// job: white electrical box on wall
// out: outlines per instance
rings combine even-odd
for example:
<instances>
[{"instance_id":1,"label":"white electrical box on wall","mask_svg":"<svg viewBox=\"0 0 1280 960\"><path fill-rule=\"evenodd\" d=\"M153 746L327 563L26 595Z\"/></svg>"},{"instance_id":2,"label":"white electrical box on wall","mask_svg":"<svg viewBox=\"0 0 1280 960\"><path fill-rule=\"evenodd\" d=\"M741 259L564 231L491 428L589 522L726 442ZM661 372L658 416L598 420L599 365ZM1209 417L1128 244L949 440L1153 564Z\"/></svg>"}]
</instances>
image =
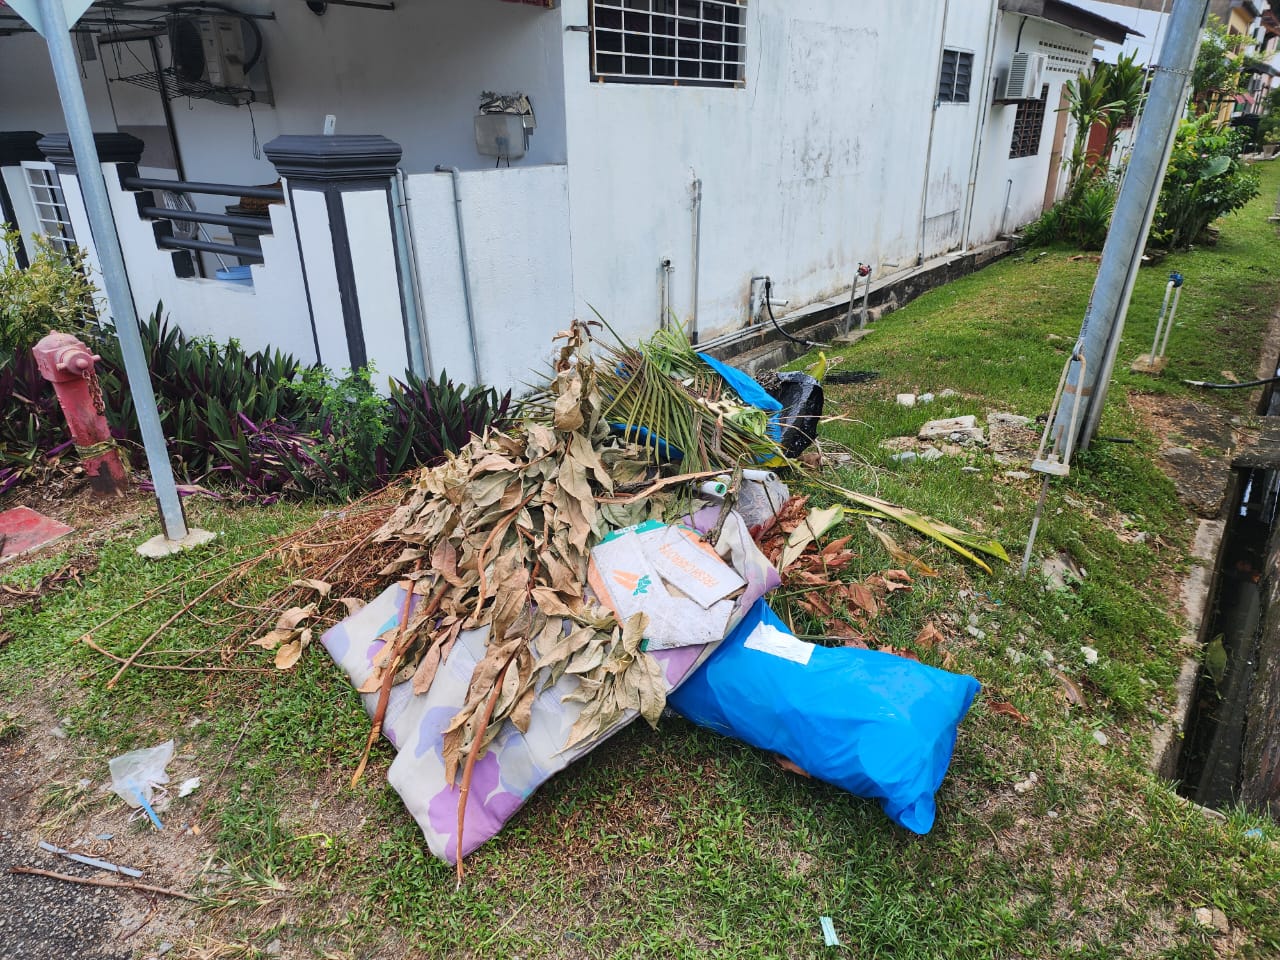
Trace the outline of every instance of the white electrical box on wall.
<instances>
[{"instance_id":1,"label":"white electrical box on wall","mask_svg":"<svg viewBox=\"0 0 1280 960\"><path fill-rule=\"evenodd\" d=\"M509 113L486 113L475 116L475 137L477 150L483 156L509 160L522 158L526 151L525 145L526 137L524 120L520 115Z\"/></svg>"}]
</instances>

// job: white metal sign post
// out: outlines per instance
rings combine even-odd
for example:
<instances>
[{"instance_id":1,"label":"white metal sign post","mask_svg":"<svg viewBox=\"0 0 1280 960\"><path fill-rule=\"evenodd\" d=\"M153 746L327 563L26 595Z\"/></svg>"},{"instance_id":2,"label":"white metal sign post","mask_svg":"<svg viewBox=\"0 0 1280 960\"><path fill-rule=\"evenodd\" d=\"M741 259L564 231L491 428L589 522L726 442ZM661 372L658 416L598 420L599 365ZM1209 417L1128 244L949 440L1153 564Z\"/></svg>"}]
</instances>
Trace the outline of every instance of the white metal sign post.
<instances>
[{"instance_id":1,"label":"white metal sign post","mask_svg":"<svg viewBox=\"0 0 1280 960\"><path fill-rule=\"evenodd\" d=\"M102 271L105 291L121 346L130 389L144 442L144 449L159 505L163 534L146 552L162 555L193 541L211 539L201 531L188 531L161 427L148 368L141 341L137 317L94 138L70 34L70 25L82 15L92 0L7 0L7 4L46 39L87 212Z\"/></svg>"}]
</instances>

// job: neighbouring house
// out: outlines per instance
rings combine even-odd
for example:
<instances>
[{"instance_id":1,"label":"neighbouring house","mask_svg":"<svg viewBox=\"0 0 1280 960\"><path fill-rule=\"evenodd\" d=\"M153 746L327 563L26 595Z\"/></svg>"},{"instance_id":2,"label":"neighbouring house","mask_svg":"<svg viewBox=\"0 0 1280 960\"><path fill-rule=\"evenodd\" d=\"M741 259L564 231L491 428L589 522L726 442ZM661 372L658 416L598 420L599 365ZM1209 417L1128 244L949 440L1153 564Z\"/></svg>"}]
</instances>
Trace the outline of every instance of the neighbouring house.
<instances>
[{"instance_id":1,"label":"neighbouring house","mask_svg":"<svg viewBox=\"0 0 1280 960\"><path fill-rule=\"evenodd\" d=\"M711 346L766 323L765 277L780 321L847 302L858 263L868 263L877 286L974 252L1039 215L1064 188L1060 157L1071 135L1062 84L1091 65L1098 42L1122 43L1134 28L1064 0L526 0L226 0L218 4L115 1L92 4L74 35L135 301L143 314L162 300L173 321L192 333L278 347L337 369L370 361L391 375L409 367L504 385L519 384L570 318L599 312L622 336L643 336L673 318ZM93 251L45 48L0 2L0 187L7 220Z\"/></svg>"}]
</instances>

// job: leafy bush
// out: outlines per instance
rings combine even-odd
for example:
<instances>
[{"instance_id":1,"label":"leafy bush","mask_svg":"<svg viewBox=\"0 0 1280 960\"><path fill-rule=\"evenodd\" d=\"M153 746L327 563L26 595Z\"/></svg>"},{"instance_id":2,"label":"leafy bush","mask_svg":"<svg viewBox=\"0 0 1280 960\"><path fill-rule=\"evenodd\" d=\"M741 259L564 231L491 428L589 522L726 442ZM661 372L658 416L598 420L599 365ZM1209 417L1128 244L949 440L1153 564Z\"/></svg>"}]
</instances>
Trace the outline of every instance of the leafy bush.
<instances>
[{"instance_id":1,"label":"leafy bush","mask_svg":"<svg viewBox=\"0 0 1280 960\"><path fill-rule=\"evenodd\" d=\"M1062 216L1064 238L1087 250L1097 250L1103 247L1109 229L1116 196L1116 186L1113 180L1103 178L1091 179L1064 210Z\"/></svg>"},{"instance_id":2,"label":"leafy bush","mask_svg":"<svg viewBox=\"0 0 1280 960\"><path fill-rule=\"evenodd\" d=\"M393 381L391 385L388 449L396 452L386 467L391 475L399 474L411 463L427 464L440 460L445 453L459 450L473 434L482 432L486 425L505 420L511 404L510 390L500 396L494 388L457 386L442 372L438 381L422 380L410 372L406 382Z\"/></svg>"},{"instance_id":3,"label":"leafy bush","mask_svg":"<svg viewBox=\"0 0 1280 960\"><path fill-rule=\"evenodd\" d=\"M53 328L78 335L96 318L95 288L87 278L83 253L76 249L66 255L53 248L47 239L35 236L26 269L19 267L16 256L20 237L18 231L0 230L0 353L9 356L23 354Z\"/></svg>"},{"instance_id":4,"label":"leafy bush","mask_svg":"<svg viewBox=\"0 0 1280 960\"><path fill-rule=\"evenodd\" d=\"M236 341L224 344L188 337L164 321L162 304L139 328L161 422L178 475L189 482L221 479L256 497L271 500L283 495L347 497L382 486L411 466L430 463L466 444L472 433L507 415L511 393L500 396L492 388L455 386L443 373L437 382L408 375L407 382L391 380L389 398L378 394L370 367L335 378L323 368L303 368L295 358L277 351L246 352ZM52 390L39 375L28 352L0 351L0 494L19 482L49 450L66 441L65 425ZM94 327L75 330L101 358L98 368L108 423L138 467L143 464L142 445L119 343L111 330Z\"/></svg>"},{"instance_id":5,"label":"leafy bush","mask_svg":"<svg viewBox=\"0 0 1280 960\"><path fill-rule=\"evenodd\" d=\"M1057 242L1069 243L1084 249L1101 249L1105 241L1113 211L1117 188L1116 183L1108 178L1094 177L1081 181L1077 188L1022 230L1023 242L1030 246L1042 246Z\"/></svg>"},{"instance_id":6,"label":"leafy bush","mask_svg":"<svg viewBox=\"0 0 1280 960\"><path fill-rule=\"evenodd\" d=\"M235 340L225 345L188 337L162 319L163 304L139 328L162 424L178 474L193 482L223 464L216 442L232 440L239 415L258 423L278 419L297 424L312 421L312 406L298 394L294 382L300 364L294 357L275 351L247 353ZM111 330L103 330L92 337L93 348L103 359L97 368L107 402L106 416L116 436L133 444L135 458L140 456L141 442L119 341Z\"/></svg>"},{"instance_id":7,"label":"leafy bush","mask_svg":"<svg viewBox=\"0 0 1280 960\"><path fill-rule=\"evenodd\" d=\"M1220 129L1212 116L1206 115L1181 123L1163 183L1151 234L1152 244L1171 249L1185 247L1197 241L1214 220L1241 207L1259 193L1258 175L1248 168L1240 158L1244 141L1239 132L1230 128Z\"/></svg>"}]
</instances>

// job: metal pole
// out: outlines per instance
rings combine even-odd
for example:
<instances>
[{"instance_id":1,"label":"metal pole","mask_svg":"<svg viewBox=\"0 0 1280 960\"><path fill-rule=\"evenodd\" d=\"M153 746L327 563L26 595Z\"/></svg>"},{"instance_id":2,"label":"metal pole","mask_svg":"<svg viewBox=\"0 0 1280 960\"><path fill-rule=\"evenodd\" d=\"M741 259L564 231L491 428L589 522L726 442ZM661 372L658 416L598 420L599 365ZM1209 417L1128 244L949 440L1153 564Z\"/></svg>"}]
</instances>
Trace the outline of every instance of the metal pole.
<instances>
[{"instance_id":1,"label":"metal pole","mask_svg":"<svg viewBox=\"0 0 1280 960\"><path fill-rule=\"evenodd\" d=\"M1143 121L1115 207L1112 224L1105 243L1098 274L1074 352L1085 355L1084 373L1071 377L1066 392L1080 396L1087 408L1077 448L1087 448L1099 423L1124 320L1182 110L1187 81L1199 47L1201 33L1208 14L1209 0L1175 0L1160 58L1143 116ZM1062 403L1054 421L1054 441L1061 444L1069 428L1072 404Z\"/></svg>"},{"instance_id":2,"label":"metal pole","mask_svg":"<svg viewBox=\"0 0 1280 960\"><path fill-rule=\"evenodd\" d=\"M472 357L474 378L473 386L481 386L481 365L474 311L467 245L465 233L461 189L461 172L459 168L437 165L435 169L439 172L447 172L451 173L455 208L456 229L459 246L460 266L462 277L466 317Z\"/></svg>"},{"instance_id":3,"label":"metal pole","mask_svg":"<svg viewBox=\"0 0 1280 960\"><path fill-rule=\"evenodd\" d=\"M186 539L188 531L170 463L139 332L138 321L93 134L63 6L60 0L38 0L54 76L67 124L69 138L103 276L103 283L121 347L147 460L158 501L164 537L172 542Z\"/></svg>"},{"instance_id":4,"label":"metal pole","mask_svg":"<svg viewBox=\"0 0 1280 960\"><path fill-rule=\"evenodd\" d=\"M702 207L702 179L695 177L692 184L692 298L689 340L695 346L698 342L699 329L698 331L700 284L701 215Z\"/></svg>"}]
</instances>

